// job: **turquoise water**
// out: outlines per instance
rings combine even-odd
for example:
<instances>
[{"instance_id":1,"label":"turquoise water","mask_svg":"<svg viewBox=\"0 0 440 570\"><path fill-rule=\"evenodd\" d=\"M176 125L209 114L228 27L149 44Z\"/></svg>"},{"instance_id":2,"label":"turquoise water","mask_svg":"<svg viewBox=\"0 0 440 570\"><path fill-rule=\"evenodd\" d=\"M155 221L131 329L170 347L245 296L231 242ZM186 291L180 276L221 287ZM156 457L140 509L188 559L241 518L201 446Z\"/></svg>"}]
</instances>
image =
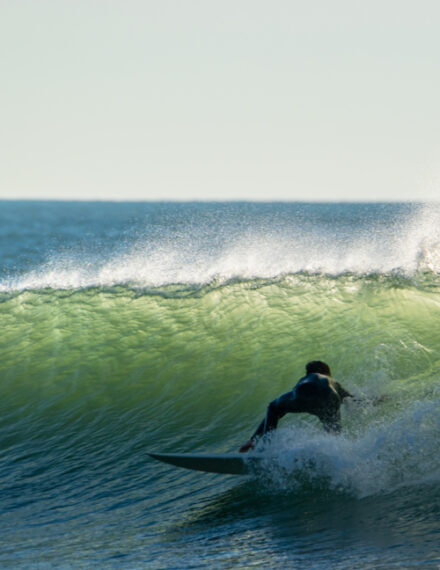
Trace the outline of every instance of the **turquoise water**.
<instances>
[{"instance_id":1,"label":"turquoise water","mask_svg":"<svg viewBox=\"0 0 440 570\"><path fill-rule=\"evenodd\" d=\"M439 567L440 461L439 457L440 301L440 210L433 204L149 204L0 202L0 407L0 566L5 567L105 567L192 568L269 567L344 568ZM317 358L328 361L336 378L350 391L365 398L365 405L343 405L343 433L339 438L324 433L316 418L299 415L285 418L265 450L271 462L266 472L243 478L188 472L150 460L147 451L232 452L252 434L270 400L291 387L303 373L305 361ZM380 407L369 406L367 398L386 393L390 398Z\"/></svg>"}]
</instances>

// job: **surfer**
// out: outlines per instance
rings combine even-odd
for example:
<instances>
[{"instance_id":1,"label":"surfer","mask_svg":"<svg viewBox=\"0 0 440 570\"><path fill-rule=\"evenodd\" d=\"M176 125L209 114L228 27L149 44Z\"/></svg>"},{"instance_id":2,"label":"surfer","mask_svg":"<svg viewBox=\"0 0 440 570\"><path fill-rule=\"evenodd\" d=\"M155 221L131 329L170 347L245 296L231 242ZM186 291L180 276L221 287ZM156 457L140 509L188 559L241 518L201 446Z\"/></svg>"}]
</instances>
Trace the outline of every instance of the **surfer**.
<instances>
[{"instance_id":1,"label":"surfer","mask_svg":"<svg viewBox=\"0 0 440 570\"><path fill-rule=\"evenodd\" d=\"M269 404L265 418L260 424L250 440L241 446L239 451L243 453L254 447L256 439L275 429L279 420L287 413L308 413L318 417L327 432L336 434L341 431L340 407L343 400L348 397L353 398L353 396L331 377L330 367L323 361L311 361L306 366L306 376L300 379L292 391L282 395Z\"/></svg>"}]
</instances>

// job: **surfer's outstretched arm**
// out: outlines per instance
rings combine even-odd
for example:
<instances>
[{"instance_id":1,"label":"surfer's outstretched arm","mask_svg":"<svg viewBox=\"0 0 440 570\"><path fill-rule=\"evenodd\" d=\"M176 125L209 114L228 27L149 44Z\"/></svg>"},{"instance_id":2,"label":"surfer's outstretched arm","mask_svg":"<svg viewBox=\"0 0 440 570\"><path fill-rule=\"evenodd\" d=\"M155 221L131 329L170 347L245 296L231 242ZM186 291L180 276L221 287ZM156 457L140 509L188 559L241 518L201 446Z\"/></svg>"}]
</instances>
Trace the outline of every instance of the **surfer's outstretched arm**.
<instances>
[{"instance_id":1,"label":"surfer's outstretched arm","mask_svg":"<svg viewBox=\"0 0 440 570\"><path fill-rule=\"evenodd\" d=\"M381 396L373 397L353 395L343 388L338 382L334 382L334 386L336 390L342 401L346 398L350 398L351 401L357 404L370 405L376 406L388 400L390 396L386 394Z\"/></svg>"},{"instance_id":2,"label":"surfer's outstretched arm","mask_svg":"<svg viewBox=\"0 0 440 570\"><path fill-rule=\"evenodd\" d=\"M356 399L356 397L352 394L343 388L339 382L333 381L333 385L342 401L346 398L352 398Z\"/></svg>"},{"instance_id":3,"label":"surfer's outstretched arm","mask_svg":"<svg viewBox=\"0 0 440 570\"><path fill-rule=\"evenodd\" d=\"M288 413L294 413L303 411L295 397L294 392L290 391L270 403L267 409L266 415L251 438L251 439L241 446L239 450L241 452L245 452L254 447L256 439L277 428L278 420Z\"/></svg>"},{"instance_id":4,"label":"surfer's outstretched arm","mask_svg":"<svg viewBox=\"0 0 440 570\"><path fill-rule=\"evenodd\" d=\"M357 396L350 396L352 401L357 404L363 405L376 406L377 406L388 400L389 400L390 396L387 394L385 394L377 397Z\"/></svg>"},{"instance_id":5,"label":"surfer's outstretched arm","mask_svg":"<svg viewBox=\"0 0 440 570\"><path fill-rule=\"evenodd\" d=\"M371 405L376 406L380 404L389 399L389 395L382 395L377 397L359 396L353 394L349 392L342 387L340 383L333 380L333 385L338 394L342 401L346 398L350 398L352 402L363 404L367 404Z\"/></svg>"}]
</instances>

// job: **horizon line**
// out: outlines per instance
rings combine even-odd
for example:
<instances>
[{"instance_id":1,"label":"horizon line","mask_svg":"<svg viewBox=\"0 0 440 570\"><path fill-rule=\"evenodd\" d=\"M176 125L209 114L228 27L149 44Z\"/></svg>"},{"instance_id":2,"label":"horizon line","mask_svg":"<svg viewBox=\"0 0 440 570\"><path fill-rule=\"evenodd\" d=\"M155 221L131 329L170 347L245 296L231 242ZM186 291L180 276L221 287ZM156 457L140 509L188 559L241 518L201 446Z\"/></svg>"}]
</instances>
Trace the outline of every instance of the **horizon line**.
<instances>
[{"instance_id":1,"label":"horizon line","mask_svg":"<svg viewBox=\"0 0 440 570\"><path fill-rule=\"evenodd\" d=\"M381 200L367 199L358 199L352 200L344 199L326 200L311 199L307 200L303 199L204 199L147 199L93 198L89 199L83 198L4 198L0 197L0 202L37 202L46 203L50 202L71 203L171 203L178 204L203 203L210 204L231 203L235 203L288 204L296 203L309 204L412 204L422 204L439 203L440 199L385 199Z\"/></svg>"}]
</instances>

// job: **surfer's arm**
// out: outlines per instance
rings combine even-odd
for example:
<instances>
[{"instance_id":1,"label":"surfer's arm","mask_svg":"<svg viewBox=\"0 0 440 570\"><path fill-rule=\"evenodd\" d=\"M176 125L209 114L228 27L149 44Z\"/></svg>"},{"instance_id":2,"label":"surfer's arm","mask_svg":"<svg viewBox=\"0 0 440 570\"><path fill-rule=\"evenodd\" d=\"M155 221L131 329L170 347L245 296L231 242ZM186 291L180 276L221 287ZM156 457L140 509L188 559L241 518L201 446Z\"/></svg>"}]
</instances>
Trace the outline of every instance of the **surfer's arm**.
<instances>
[{"instance_id":1,"label":"surfer's arm","mask_svg":"<svg viewBox=\"0 0 440 570\"><path fill-rule=\"evenodd\" d=\"M290 412L300 412L301 410L295 397L293 391L290 391L270 403L267 409L266 415L251 438L251 439L241 446L239 450L241 452L245 452L254 447L256 440L263 435L275 429L276 429L279 420L285 415Z\"/></svg>"},{"instance_id":2,"label":"surfer's arm","mask_svg":"<svg viewBox=\"0 0 440 570\"><path fill-rule=\"evenodd\" d=\"M363 404L376 406L382 403L388 399L390 395L382 395L377 397L357 396L350 393L343 388L339 383L335 383L335 387L342 401L346 398L350 398L353 403L359 404Z\"/></svg>"},{"instance_id":3,"label":"surfer's arm","mask_svg":"<svg viewBox=\"0 0 440 570\"><path fill-rule=\"evenodd\" d=\"M338 394L341 399L341 401L345 399L346 398L351 398L356 399L356 397L352 394L343 388L338 382L334 382L334 386Z\"/></svg>"}]
</instances>

